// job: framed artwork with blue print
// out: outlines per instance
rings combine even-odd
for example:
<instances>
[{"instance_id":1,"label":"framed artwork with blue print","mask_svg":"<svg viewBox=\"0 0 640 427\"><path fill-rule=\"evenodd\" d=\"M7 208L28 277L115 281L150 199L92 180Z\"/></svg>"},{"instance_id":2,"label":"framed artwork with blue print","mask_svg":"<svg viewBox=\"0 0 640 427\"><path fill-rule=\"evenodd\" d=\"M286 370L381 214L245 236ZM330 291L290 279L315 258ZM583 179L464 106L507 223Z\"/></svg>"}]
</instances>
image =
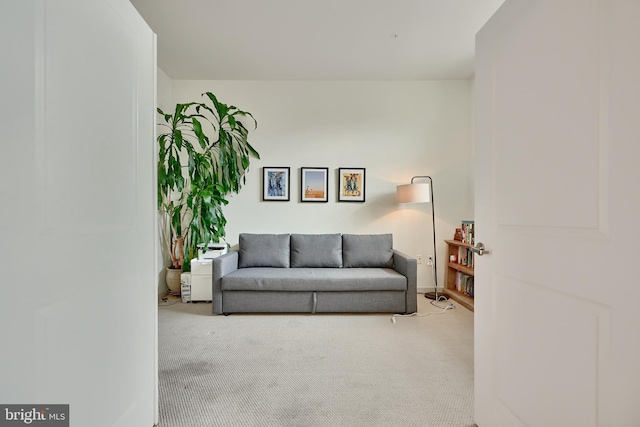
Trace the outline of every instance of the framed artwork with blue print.
<instances>
[{"instance_id":1,"label":"framed artwork with blue print","mask_svg":"<svg viewBox=\"0 0 640 427\"><path fill-rule=\"evenodd\" d=\"M290 201L290 167L263 167L263 201Z\"/></svg>"}]
</instances>

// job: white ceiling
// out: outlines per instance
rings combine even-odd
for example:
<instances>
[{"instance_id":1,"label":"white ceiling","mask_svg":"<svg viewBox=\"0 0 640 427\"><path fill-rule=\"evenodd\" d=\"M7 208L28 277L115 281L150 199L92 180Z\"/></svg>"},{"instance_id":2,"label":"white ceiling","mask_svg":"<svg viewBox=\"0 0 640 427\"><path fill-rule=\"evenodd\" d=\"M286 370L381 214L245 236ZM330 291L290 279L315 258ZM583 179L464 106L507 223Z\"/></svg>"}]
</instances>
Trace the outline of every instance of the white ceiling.
<instances>
[{"instance_id":1,"label":"white ceiling","mask_svg":"<svg viewBox=\"0 0 640 427\"><path fill-rule=\"evenodd\" d=\"M130 0L158 37L158 66L173 79L238 80L419 80L468 79L475 73L473 65L475 34L505 0L196 0Z\"/></svg>"}]
</instances>

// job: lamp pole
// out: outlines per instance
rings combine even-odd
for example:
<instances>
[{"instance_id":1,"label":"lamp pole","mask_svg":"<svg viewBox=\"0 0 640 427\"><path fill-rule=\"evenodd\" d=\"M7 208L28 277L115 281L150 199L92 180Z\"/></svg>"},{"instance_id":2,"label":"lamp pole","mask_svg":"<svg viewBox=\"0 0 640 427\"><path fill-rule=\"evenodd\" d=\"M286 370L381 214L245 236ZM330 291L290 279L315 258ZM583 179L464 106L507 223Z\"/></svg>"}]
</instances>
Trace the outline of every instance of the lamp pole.
<instances>
[{"instance_id":1,"label":"lamp pole","mask_svg":"<svg viewBox=\"0 0 640 427\"><path fill-rule=\"evenodd\" d=\"M428 179L429 181L430 190L429 197L430 195L431 212L432 220L433 242L433 266L434 278L435 292L427 292L424 294L425 298L432 299L437 301L441 295L438 295L438 287L437 264L437 255L435 223L434 193L433 182L432 178L429 176L414 176L411 180L411 184L414 184L414 179Z\"/></svg>"},{"instance_id":2,"label":"lamp pole","mask_svg":"<svg viewBox=\"0 0 640 427\"><path fill-rule=\"evenodd\" d=\"M425 292L424 297L438 301L440 298L449 299L444 295L438 295L438 288L437 263L437 250L435 224L435 215L433 181L430 176L413 176L411 180L410 184L401 185L397 186L397 191L398 203L402 204L407 203L431 203L432 228L433 234L433 268L435 292ZM413 183L417 179L428 179L430 183Z\"/></svg>"}]
</instances>

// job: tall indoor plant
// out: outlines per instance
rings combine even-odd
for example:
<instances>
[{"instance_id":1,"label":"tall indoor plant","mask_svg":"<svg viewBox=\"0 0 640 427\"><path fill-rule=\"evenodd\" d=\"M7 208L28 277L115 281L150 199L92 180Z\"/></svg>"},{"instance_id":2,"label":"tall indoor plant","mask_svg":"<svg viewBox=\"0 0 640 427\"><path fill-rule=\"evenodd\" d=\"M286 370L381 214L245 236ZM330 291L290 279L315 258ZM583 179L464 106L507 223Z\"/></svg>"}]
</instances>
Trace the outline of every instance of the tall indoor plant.
<instances>
[{"instance_id":1,"label":"tall indoor plant","mask_svg":"<svg viewBox=\"0 0 640 427\"><path fill-rule=\"evenodd\" d=\"M226 221L222 207L228 203L227 195L240 192L252 157L259 159L259 154L248 142L248 130L244 122L249 121L256 127L257 123L251 114L236 107L219 102L213 93L205 92L204 101L176 105L174 113L170 114L157 110L165 122L159 124L167 129L156 137L159 145L158 170L158 208L161 215L162 238L171 259L171 270L189 270L188 260L196 256L198 244L207 244L212 241L217 242L224 238Z\"/></svg>"}]
</instances>

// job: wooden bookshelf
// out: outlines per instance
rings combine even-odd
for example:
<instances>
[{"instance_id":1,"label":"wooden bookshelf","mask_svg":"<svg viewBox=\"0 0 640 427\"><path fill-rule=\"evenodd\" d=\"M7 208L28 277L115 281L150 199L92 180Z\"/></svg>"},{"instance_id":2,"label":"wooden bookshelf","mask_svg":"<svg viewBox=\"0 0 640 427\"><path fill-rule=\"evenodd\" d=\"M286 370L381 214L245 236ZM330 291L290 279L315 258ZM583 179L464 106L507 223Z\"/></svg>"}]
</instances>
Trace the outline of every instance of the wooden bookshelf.
<instances>
[{"instance_id":1,"label":"wooden bookshelf","mask_svg":"<svg viewBox=\"0 0 640 427\"><path fill-rule=\"evenodd\" d=\"M473 254L470 250L473 246L469 244L454 240L445 240L447 247L447 268L445 274L445 287L444 292L449 298L457 302L473 312L474 309L474 302L472 286L474 274L473 261ZM451 255L455 255L457 262L450 262ZM463 258L467 258L467 265L463 264Z\"/></svg>"}]
</instances>

